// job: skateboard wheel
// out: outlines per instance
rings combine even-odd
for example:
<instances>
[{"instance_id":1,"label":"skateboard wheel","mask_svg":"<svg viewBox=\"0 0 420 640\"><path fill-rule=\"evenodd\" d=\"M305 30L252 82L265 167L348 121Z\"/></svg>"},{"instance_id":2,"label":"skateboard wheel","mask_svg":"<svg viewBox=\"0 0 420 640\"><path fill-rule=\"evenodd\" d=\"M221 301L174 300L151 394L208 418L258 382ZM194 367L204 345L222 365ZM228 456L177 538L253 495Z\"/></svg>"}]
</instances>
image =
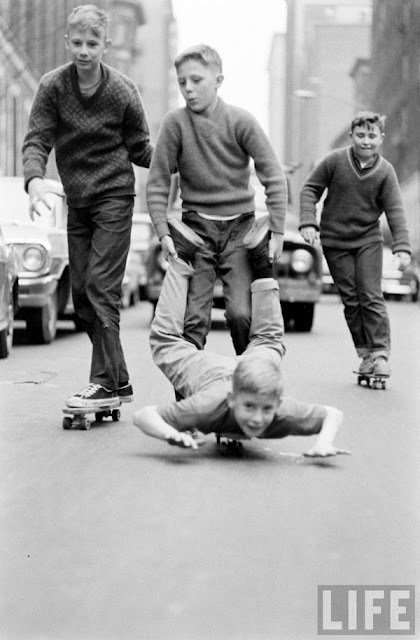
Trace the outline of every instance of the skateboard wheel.
<instances>
[{"instance_id":1,"label":"skateboard wheel","mask_svg":"<svg viewBox=\"0 0 420 640\"><path fill-rule=\"evenodd\" d=\"M83 417L85 418L81 418L79 422L79 428L83 430L89 430L91 425L91 422L89 418Z\"/></svg>"},{"instance_id":2,"label":"skateboard wheel","mask_svg":"<svg viewBox=\"0 0 420 640\"><path fill-rule=\"evenodd\" d=\"M120 410L118 409L114 409L111 414L112 416L112 420L116 422L120 420L121 414Z\"/></svg>"},{"instance_id":3,"label":"skateboard wheel","mask_svg":"<svg viewBox=\"0 0 420 640\"><path fill-rule=\"evenodd\" d=\"M67 416L63 418L63 424L62 422L63 429L68 430L72 428L72 419L69 417Z\"/></svg>"}]
</instances>

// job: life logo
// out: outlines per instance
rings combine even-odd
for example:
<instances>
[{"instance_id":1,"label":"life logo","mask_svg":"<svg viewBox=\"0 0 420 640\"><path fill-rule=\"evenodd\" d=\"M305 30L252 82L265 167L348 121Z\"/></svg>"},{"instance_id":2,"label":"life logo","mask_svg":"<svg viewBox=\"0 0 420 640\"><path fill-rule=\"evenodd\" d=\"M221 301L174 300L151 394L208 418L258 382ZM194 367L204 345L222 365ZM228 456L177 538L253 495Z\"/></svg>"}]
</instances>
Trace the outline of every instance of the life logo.
<instances>
[{"instance_id":1,"label":"life logo","mask_svg":"<svg viewBox=\"0 0 420 640\"><path fill-rule=\"evenodd\" d=\"M318 635L415 635L415 585L318 585Z\"/></svg>"}]
</instances>

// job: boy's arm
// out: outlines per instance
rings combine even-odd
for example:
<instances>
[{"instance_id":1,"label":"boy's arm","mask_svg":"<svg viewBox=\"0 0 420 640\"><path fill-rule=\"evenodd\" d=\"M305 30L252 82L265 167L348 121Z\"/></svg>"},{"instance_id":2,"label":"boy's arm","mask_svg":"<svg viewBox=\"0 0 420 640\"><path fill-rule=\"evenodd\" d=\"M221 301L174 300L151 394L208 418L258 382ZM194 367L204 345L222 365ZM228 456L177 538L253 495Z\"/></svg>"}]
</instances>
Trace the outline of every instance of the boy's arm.
<instances>
[{"instance_id":1,"label":"boy's arm","mask_svg":"<svg viewBox=\"0 0 420 640\"><path fill-rule=\"evenodd\" d=\"M317 165L307 178L300 191L300 220L299 229L301 230L305 227L312 227L315 231L319 231L319 227L316 214L316 205L329 185L333 174L332 159L331 155L328 156ZM312 231L307 238L304 236L307 241L312 242L315 238Z\"/></svg>"},{"instance_id":2,"label":"boy's arm","mask_svg":"<svg viewBox=\"0 0 420 640\"><path fill-rule=\"evenodd\" d=\"M134 425L147 435L167 442L171 444L185 448L197 449L197 444L193 437L187 433L179 431L164 421L158 412L156 406L147 406L137 411L136 411L133 417L133 421Z\"/></svg>"},{"instance_id":3,"label":"boy's arm","mask_svg":"<svg viewBox=\"0 0 420 640\"><path fill-rule=\"evenodd\" d=\"M411 249L400 188L398 180L394 169L390 164L388 173L383 183L379 198L380 203L385 213L392 237L392 251L399 257L401 264L401 268L405 268L410 263L411 257Z\"/></svg>"},{"instance_id":4,"label":"boy's arm","mask_svg":"<svg viewBox=\"0 0 420 640\"><path fill-rule=\"evenodd\" d=\"M156 230L159 240L166 236L170 236L170 232L167 220L167 210L171 188L171 177L175 172L177 164L177 160L180 142L176 124L169 113L163 120L161 125L151 163L146 188L146 196L149 213Z\"/></svg>"},{"instance_id":5,"label":"boy's arm","mask_svg":"<svg viewBox=\"0 0 420 640\"><path fill-rule=\"evenodd\" d=\"M339 449L334 446L334 442L343 421L343 413L339 409L329 406L325 406L326 414L320 431L317 438L315 445L304 454L307 457L328 457L340 454L351 454L348 450Z\"/></svg>"},{"instance_id":6,"label":"boy's arm","mask_svg":"<svg viewBox=\"0 0 420 640\"><path fill-rule=\"evenodd\" d=\"M124 141L129 151L130 160L135 164L142 167L148 168L152 157L153 147L150 142L150 132L145 112L139 91L135 86L131 95L131 99L127 106L124 114L123 131Z\"/></svg>"}]
</instances>

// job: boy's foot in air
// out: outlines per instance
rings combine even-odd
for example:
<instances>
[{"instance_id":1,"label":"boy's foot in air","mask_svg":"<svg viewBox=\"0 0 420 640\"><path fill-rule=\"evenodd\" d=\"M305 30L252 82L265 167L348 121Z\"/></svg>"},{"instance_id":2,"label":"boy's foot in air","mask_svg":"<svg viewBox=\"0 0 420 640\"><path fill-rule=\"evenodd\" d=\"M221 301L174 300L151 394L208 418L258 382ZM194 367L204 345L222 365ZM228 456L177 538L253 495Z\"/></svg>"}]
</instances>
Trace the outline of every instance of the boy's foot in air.
<instances>
[{"instance_id":1,"label":"boy's foot in air","mask_svg":"<svg viewBox=\"0 0 420 640\"><path fill-rule=\"evenodd\" d=\"M108 389L97 383L91 383L84 388L84 389L68 398L65 403L67 407L71 408L100 407L114 408L119 406L119 398L116 392Z\"/></svg>"}]
</instances>

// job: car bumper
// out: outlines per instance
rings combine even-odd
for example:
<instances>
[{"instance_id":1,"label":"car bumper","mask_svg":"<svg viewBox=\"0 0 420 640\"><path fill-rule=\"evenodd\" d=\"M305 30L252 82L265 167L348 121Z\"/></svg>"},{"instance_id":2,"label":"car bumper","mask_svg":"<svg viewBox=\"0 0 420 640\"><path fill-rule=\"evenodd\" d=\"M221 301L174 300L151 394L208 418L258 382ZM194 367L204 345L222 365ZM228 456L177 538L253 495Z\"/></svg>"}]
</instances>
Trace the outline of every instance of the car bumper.
<instances>
[{"instance_id":1,"label":"car bumper","mask_svg":"<svg viewBox=\"0 0 420 640\"><path fill-rule=\"evenodd\" d=\"M19 309L37 307L42 307L46 305L49 297L54 293L57 287L57 280L51 276L44 276L46 277L34 279L24 278L19 278Z\"/></svg>"},{"instance_id":2,"label":"car bumper","mask_svg":"<svg viewBox=\"0 0 420 640\"><path fill-rule=\"evenodd\" d=\"M281 302L300 303L317 303L321 295L321 281L317 279L312 283L308 283L307 279L297 280L277 278L279 285L279 293ZM222 284L217 282L214 289L213 299L221 304L224 299Z\"/></svg>"}]
</instances>

